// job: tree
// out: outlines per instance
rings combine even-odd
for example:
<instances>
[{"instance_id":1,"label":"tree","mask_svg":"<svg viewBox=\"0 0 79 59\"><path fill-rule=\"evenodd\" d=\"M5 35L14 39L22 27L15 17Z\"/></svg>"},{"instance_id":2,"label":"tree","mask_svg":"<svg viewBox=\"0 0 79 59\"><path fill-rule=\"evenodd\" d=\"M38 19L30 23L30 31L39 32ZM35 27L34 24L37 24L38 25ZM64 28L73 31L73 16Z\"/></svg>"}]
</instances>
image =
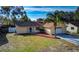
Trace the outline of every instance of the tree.
<instances>
[{"instance_id":1,"label":"tree","mask_svg":"<svg viewBox=\"0 0 79 59\"><path fill-rule=\"evenodd\" d=\"M7 17L3 18L2 22L3 20L3 25L8 25L6 26L10 25L11 21L12 20L8 19L6 18Z\"/></svg>"},{"instance_id":2,"label":"tree","mask_svg":"<svg viewBox=\"0 0 79 59\"><path fill-rule=\"evenodd\" d=\"M22 20L24 21L28 20L28 18L25 11L24 10L23 6L2 6L0 11L2 11L0 12L4 15L6 15L7 19L8 19L12 18L10 19L14 21L15 24L16 21L15 20L23 18Z\"/></svg>"},{"instance_id":3,"label":"tree","mask_svg":"<svg viewBox=\"0 0 79 59\"><path fill-rule=\"evenodd\" d=\"M54 20L54 14L51 12L50 11L47 15L47 18L43 21L46 22L53 22Z\"/></svg>"},{"instance_id":4,"label":"tree","mask_svg":"<svg viewBox=\"0 0 79 59\"><path fill-rule=\"evenodd\" d=\"M28 18L26 16L22 16L19 21L24 21L22 22L27 21L28 21Z\"/></svg>"},{"instance_id":5,"label":"tree","mask_svg":"<svg viewBox=\"0 0 79 59\"><path fill-rule=\"evenodd\" d=\"M25 11L24 10L24 15L21 15L20 21L25 21L23 22L31 21L27 16Z\"/></svg>"},{"instance_id":6,"label":"tree","mask_svg":"<svg viewBox=\"0 0 79 59\"><path fill-rule=\"evenodd\" d=\"M45 21L48 22L54 22L55 30L55 38L56 36L56 31L57 23L58 25L61 21L62 15L63 17L64 13L65 12L56 10L55 12L51 12L47 14L47 17Z\"/></svg>"},{"instance_id":7,"label":"tree","mask_svg":"<svg viewBox=\"0 0 79 59\"><path fill-rule=\"evenodd\" d=\"M38 17L37 22L44 23L44 19L43 18L39 18Z\"/></svg>"},{"instance_id":8,"label":"tree","mask_svg":"<svg viewBox=\"0 0 79 59\"><path fill-rule=\"evenodd\" d=\"M1 6L1 10L0 10L3 15L6 15L7 18L9 18L10 14L12 8L15 8L12 6Z\"/></svg>"},{"instance_id":9,"label":"tree","mask_svg":"<svg viewBox=\"0 0 79 59\"><path fill-rule=\"evenodd\" d=\"M56 36L56 22L55 18L56 20L55 14L54 14L51 12L47 14L47 19L46 17L45 22L54 22L55 30L55 38Z\"/></svg>"},{"instance_id":10,"label":"tree","mask_svg":"<svg viewBox=\"0 0 79 59\"><path fill-rule=\"evenodd\" d=\"M16 7L14 11L13 9L12 15L15 17L17 16L20 20L18 21L30 21L30 20L27 16L27 14L23 7L22 6L20 7ZM16 18L16 19L17 19L18 18Z\"/></svg>"},{"instance_id":11,"label":"tree","mask_svg":"<svg viewBox=\"0 0 79 59\"><path fill-rule=\"evenodd\" d=\"M79 7L78 7L75 12L75 19L78 20L79 20Z\"/></svg>"}]
</instances>

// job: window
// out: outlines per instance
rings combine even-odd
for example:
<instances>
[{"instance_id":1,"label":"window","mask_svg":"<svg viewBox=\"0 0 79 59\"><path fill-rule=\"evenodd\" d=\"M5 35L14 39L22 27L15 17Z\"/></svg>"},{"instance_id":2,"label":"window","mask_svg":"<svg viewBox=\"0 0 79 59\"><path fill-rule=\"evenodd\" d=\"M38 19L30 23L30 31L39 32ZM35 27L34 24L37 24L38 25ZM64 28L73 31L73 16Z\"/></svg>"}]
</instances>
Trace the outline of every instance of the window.
<instances>
[{"instance_id":1,"label":"window","mask_svg":"<svg viewBox=\"0 0 79 59\"><path fill-rule=\"evenodd\" d=\"M74 30L74 27L71 27L71 30Z\"/></svg>"},{"instance_id":2,"label":"window","mask_svg":"<svg viewBox=\"0 0 79 59\"><path fill-rule=\"evenodd\" d=\"M39 30L39 27L36 27L36 30Z\"/></svg>"}]
</instances>

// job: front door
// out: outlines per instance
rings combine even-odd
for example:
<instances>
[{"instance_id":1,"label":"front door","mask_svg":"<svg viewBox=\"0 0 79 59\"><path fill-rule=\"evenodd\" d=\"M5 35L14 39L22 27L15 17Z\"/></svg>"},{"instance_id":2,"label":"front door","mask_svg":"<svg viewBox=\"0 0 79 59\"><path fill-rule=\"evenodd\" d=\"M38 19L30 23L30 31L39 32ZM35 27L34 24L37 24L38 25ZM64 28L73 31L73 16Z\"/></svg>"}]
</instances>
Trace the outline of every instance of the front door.
<instances>
[{"instance_id":1,"label":"front door","mask_svg":"<svg viewBox=\"0 0 79 59\"><path fill-rule=\"evenodd\" d=\"M29 30L31 34L32 32L32 28L30 26Z\"/></svg>"}]
</instances>

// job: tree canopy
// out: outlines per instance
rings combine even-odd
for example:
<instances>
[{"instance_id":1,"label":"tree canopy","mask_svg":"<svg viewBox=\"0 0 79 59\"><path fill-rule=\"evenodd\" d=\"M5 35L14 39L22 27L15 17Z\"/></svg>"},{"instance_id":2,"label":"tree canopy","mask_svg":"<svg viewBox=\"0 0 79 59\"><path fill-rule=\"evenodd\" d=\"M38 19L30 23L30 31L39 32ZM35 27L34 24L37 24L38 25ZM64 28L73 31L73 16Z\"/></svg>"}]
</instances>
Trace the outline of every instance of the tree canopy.
<instances>
[{"instance_id":1,"label":"tree canopy","mask_svg":"<svg viewBox=\"0 0 79 59\"><path fill-rule=\"evenodd\" d=\"M24 21L28 21L29 19L27 16L26 12L23 7L24 6L1 6L1 11L0 9L1 13L2 14L6 16L4 17L6 17L13 20L13 22L15 18L15 20L19 19L20 21L20 19Z\"/></svg>"}]
</instances>

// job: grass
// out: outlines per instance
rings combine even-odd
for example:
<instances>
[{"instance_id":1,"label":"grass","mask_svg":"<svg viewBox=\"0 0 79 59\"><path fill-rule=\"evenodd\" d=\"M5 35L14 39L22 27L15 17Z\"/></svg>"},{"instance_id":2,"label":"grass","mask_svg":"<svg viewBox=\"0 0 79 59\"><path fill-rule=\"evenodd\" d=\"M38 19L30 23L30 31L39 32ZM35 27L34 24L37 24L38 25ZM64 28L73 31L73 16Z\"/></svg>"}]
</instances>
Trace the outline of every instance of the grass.
<instances>
[{"instance_id":1,"label":"grass","mask_svg":"<svg viewBox=\"0 0 79 59\"><path fill-rule=\"evenodd\" d=\"M10 36L6 37L10 40L11 44L13 44L13 47L16 48L12 50L12 49L9 51L40 51L40 50L52 45L56 45L57 43L57 41L53 39L43 37L31 35L27 36L20 35L16 36L18 35L14 36Z\"/></svg>"},{"instance_id":2,"label":"grass","mask_svg":"<svg viewBox=\"0 0 79 59\"><path fill-rule=\"evenodd\" d=\"M52 47L56 47L62 44L63 43L64 43L71 46L72 48L74 45L65 41L57 39L49 38L42 37L34 35L17 35L11 34L7 34L6 36L9 42L9 43L6 44L1 46L0 49L0 51L7 51L11 52L9 51L14 52L27 52L25 51L29 52L42 51L44 51L46 48L49 52L49 49L47 48Z\"/></svg>"}]
</instances>

